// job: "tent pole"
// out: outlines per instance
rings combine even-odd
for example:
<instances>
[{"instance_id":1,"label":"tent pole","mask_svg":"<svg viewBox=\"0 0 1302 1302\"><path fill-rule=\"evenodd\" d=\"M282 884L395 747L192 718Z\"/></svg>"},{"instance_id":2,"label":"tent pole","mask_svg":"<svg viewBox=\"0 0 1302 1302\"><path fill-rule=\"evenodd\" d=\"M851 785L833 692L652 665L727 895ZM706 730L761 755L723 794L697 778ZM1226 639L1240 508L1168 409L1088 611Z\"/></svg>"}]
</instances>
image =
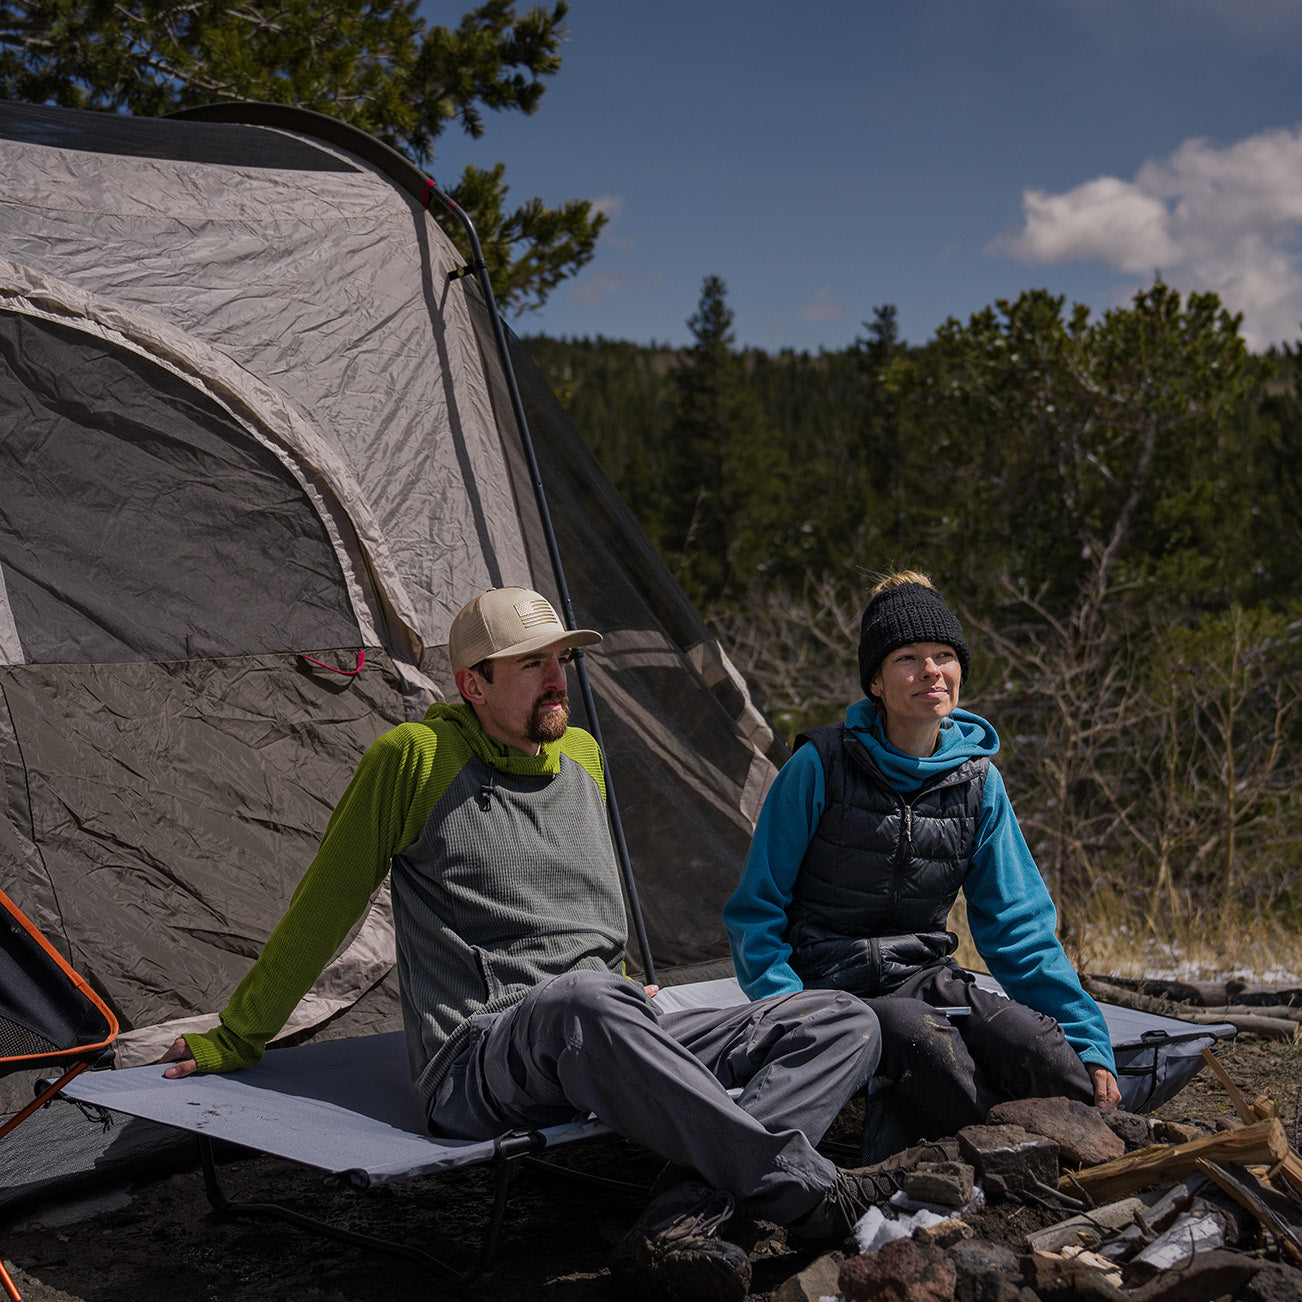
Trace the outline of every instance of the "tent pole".
<instances>
[{"instance_id":1,"label":"tent pole","mask_svg":"<svg viewBox=\"0 0 1302 1302\"><path fill-rule=\"evenodd\" d=\"M526 459L566 626L577 627L535 452L512 362L504 326L496 303L482 247L468 214L430 178L426 178L426 208L434 198L460 222L472 249L472 268L485 297L504 376ZM606 775L606 798L609 820L647 984L655 984L655 971L609 767ZM573 658L585 710L597 745L606 753L582 649L576 648Z\"/></svg>"}]
</instances>

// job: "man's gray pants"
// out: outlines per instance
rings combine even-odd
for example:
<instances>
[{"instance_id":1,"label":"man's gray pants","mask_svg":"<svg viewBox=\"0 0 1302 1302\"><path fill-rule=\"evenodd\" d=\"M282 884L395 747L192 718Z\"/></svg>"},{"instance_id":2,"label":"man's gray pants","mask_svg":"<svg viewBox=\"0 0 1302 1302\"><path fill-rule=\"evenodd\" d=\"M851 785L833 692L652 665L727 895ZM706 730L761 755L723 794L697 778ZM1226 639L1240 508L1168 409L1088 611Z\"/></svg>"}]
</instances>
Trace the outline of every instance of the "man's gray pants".
<instances>
[{"instance_id":1,"label":"man's gray pants","mask_svg":"<svg viewBox=\"0 0 1302 1302\"><path fill-rule=\"evenodd\" d=\"M472 1018L472 1042L455 1060L439 1087L430 1112L430 1130L443 1136L484 1139L515 1129L555 1125L590 1112L616 1132L697 1175L708 1186L732 1193L747 1213L784 1225L813 1209L835 1180L836 1166L813 1149L843 1106L871 1078L881 1056L877 1016L858 998L838 991L806 991L724 1009L686 1010L661 1014L637 983L603 971L579 970L540 983L512 1010Z\"/></svg>"}]
</instances>

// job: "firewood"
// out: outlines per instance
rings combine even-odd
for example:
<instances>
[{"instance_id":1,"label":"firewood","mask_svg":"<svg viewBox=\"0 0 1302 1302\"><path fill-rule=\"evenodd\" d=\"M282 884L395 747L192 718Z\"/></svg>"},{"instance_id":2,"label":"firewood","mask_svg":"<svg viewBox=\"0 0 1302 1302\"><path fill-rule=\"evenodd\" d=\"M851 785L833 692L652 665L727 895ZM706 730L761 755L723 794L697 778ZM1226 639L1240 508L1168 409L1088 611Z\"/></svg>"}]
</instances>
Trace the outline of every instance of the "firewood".
<instances>
[{"instance_id":1,"label":"firewood","mask_svg":"<svg viewBox=\"0 0 1302 1302\"><path fill-rule=\"evenodd\" d=\"M1290 1150L1276 1170L1272 1172L1272 1178L1277 1176L1283 1180L1298 1197L1302 1197L1302 1157L1294 1150Z\"/></svg>"},{"instance_id":2,"label":"firewood","mask_svg":"<svg viewBox=\"0 0 1302 1302\"><path fill-rule=\"evenodd\" d=\"M1165 1180L1177 1180L1197 1169L1199 1157L1226 1165L1266 1164L1273 1165L1284 1161L1290 1152L1284 1129L1277 1117L1176 1145L1154 1145L1089 1169L1064 1175L1058 1185L1065 1193L1081 1188L1093 1198L1114 1199Z\"/></svg>"},{"instance_id":3,"label":"firewood","mask_svg":"<svg viewBox=\"0 0 1302 1302\"><path fill-rule=\"evenodd\" d=\"M1258 1095L1252 1102L1252 1111L1258 1119L1266 1119L1280 1116L1278 1107L1274 1100L1263 1093Z\"/></svg>"},{"instance_id":4,"label":"firewood","mask_svg":"<svg viewBox=\"0 0 1302 1302\"><path fill-rule=\"evenodd\" d=\"M1254 1111L1244 1095L1230 1077L1218 1058L1206 1046L1200 1050L1201 1055L1227 1092L1242 1122L1247 1125L1261 1119Z\"/></svg>"},{"instance_id":5,"label":"firewood","mask_svg":"<svg viewBox=\"0 0 1302 1302\"><path fill-rule=\"evenodd\" d=\"M1240 1205L1253 1214L1277 1239L1286 1255L1295 1261L1302 1262L1302 1226L1297 1209L1278 1193L1262 1186L1246 1171L1223 1167L1211 1160L1199 1159L1196 1166L1215 1182Z\"/></svg>"}]
</instances>

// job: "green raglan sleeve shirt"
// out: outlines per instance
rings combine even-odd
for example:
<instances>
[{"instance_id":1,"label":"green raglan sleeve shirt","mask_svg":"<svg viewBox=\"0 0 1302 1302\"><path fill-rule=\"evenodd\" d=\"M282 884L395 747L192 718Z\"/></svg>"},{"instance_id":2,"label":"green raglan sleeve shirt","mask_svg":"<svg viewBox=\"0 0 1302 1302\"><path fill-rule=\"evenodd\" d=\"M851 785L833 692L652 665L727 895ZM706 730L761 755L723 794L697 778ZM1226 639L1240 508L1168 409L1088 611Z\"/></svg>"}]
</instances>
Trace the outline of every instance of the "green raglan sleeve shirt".
<instances>
[{"instance_id":1,"label":"green raglan sleeve shirt","mask_svg":"<svg viewBox=\"0 0 1302 1302\"><path fill-rule=\"evenodd\" d=\"M232 996L215 1031L184 1037L200 1072L230 1071L256 1062L356 924L388 872L392 856L416 840L432 808L466 760L467 752L445 735L443 746L433 728L410 722L385 733L368 748L355 775L333 813L319 849L261 954Z\"/></svg>"}]
</instances>

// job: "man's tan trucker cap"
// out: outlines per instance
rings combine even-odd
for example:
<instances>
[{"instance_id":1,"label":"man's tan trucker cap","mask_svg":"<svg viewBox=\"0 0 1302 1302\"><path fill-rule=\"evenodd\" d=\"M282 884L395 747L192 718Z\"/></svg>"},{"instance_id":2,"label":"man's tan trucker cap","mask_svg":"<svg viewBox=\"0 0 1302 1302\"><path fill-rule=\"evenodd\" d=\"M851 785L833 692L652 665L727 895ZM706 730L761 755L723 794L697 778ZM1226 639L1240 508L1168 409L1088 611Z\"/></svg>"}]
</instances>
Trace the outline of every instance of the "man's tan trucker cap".
<instances>
[{"instance_id":1,"label":"man's tan trucker cap","mask_svg":"<svg viewBox=\"0 0 1302 1302\"><path fill-rule=\"evenodd\" d=\"M559 643L568 648L598 644L603 637L594 630L567 630L551 605L539 592L517 587L490 590L467 603L454 619L449 636L448 652L453 672L485 660L526 654Z\"/></svg>"}]
</instances>

